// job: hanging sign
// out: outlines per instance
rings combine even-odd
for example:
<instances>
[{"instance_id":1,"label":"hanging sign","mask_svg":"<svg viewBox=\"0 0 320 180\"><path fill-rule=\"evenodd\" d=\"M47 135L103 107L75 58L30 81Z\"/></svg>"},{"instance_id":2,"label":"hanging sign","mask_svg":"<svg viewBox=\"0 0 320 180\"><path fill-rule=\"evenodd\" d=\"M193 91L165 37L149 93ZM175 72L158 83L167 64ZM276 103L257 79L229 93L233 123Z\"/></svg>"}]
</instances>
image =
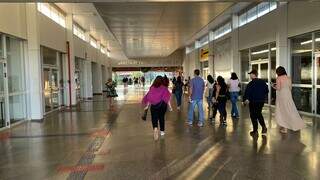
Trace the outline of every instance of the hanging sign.
<instances>
[{"instance_id":1,"label":"hanging sign","mask_svg":"<svg viewBox=\"0 0 320 180\"><path fill-rule=\"evenodd\" d=\"M201 49L200 50L200 59L201 63L203 61L208 61L209 53L209 52L208 48L203 48Z\"/></svg>"}]
</instances>

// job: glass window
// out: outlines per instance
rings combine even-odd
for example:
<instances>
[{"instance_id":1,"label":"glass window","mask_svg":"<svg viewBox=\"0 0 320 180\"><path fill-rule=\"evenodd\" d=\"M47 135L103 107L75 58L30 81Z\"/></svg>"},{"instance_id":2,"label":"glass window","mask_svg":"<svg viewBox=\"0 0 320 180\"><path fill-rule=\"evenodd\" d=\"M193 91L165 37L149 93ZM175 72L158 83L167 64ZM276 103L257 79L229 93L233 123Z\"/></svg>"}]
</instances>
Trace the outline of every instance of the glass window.
<instances>
[{"instance_id":1,"label":"glass window","mask_svg":"<svg viewBox=\"0 0 320 180\"><path fill-rule=\"evenodd\" d=\"M307 88L293 87L292 89L292 93L293 99L298 110L308 112L312 112L312 90L311 88Z\"/></svg>"},{"instance_id":2,"label":"glass window","mask_svg":"<svg viewBox=\"0 0 320 180\"><path fill-rule=\"evenodd\" d=\"M73 32L76 36L85 41L86 41L85 38L85 31L81 28L75 24L74 24L73 28Z\"/></svg>"},{"instance_id":3,"label":"glass window","mask_svg":"<svg viewBox=\"0 0 320 180\"><path fill-rule=\"evenodd\" d=\"M270 11L275 10L277 7L277 2L270 2Z\"/></svg>"},{"instance_id":4,"label":"glass window","mask_svg":"<svg viewBox=\"0 0 320 180\"><path fill-rule=\"evenodd\" d=\"M320 52L320 32L316 32L315 35L315 50L316 52Z\"/></svg>"},{"instance_id":5,"label":"glass window","mask_svg":"<svg viewBox=\"0 0 320 180\"><path fill-rule=\"evenodd\" d=\"M291 73L293 83L296 84L311 84L312 82L312 35L310 34L306 34L308 35L299 36L292 39L291 40L291 57L292 63L291 61L292 67L291 65L292 71L292 75Z\"/></svg>"},{"instance_id":6,"label":"glass window","mask_svg":"<svg viewBox=\"0 0 320 180\"><path fill-rule=\"evenodd\" d=\"M7 63L8 81L8 85L9 93L19 92L24 91L24 66L22 55L22 50L21 43L19 40L7 37L6 39L7 53Z\"/></svg>"},{"instance_id":7,"label":"glass window","mask_svg":"<svg viewBox=\"0 0 320 180\"><path fill-rule=\"evenodd\" d=\"M248 77L249 69L249 49L244 50L240 51L241 63L241 78L242 82L248 82L249 80L249 75Z\"/></svg>"},{"instance_id":8,"label":"glass window","mask_svg":"<svg viewBox=\"0 0 320 180\"><path fill-rule=\"evenodd\" d=\"M209 39L208 35L205 35L205 36L199 39L199 47L201 47L205 45L209 42L209 41L208 37Z\"/></svg>"},{"instance_id":9,"label":"glass window","mask_svg":"<svg viewBox=\"0 0 320 180\"><path fill-rule=\"evenodd\" d=\"M2 44L2 35L0 33L0 59L3 58Z\"/></svg>"},{"instance_id":10,"label":"glass window","mask_svg":"<svg viewBox=\"0 0 320 180\"><path fill-rule=\"evenodd\" d=\"M227 34L232 31L231 23L230 22L222 26L215 31L214 32L214 40L219 38Z\"/></svg>"},{"instance_id":11,"label":"glass window","mask_svg":"<svg viewBox=\"0 0 320 180\"><path fill-rule=\"evenodd\" d=\"M242 13L244 14L240 15L239 20L239 26L241 26L247 23L247 14L246 13Z\"/></svg>"},{"instance_id":12,"label":"glass window","mask_svg":"<svg viewBox=\"0 0 320 180\"><path fill-rule=\"evenodd\" d=\"M251 61L265 60L268 61L268 54L269 50L268 49L268 45L261 45L263 46L259 46L257 47L251 48Z\"/></svg>"},{"instance_id":13,"label":"glass window","mask_svg":"<svg viewBox=\"0 0 320 180\"><path fill-rule=\"evenodd\" d=\"M97 41L91 37L90 38L90 45L94 47L95 48L97 48Z\"/></svg>"},{"instance_id":14,"label":"glass window","mask_svg":"<svg viewBox=\"0 0 320 180\"><path fill-rule=\"evenodd\" d=\"M252 21L256 19L257 17L257 7L254 7L248 11L247 14L247 23Z\"/></svg>"},{"instance_id":15,"label":"glass window","mask_svg":"<svg viewBox=\"0 0 320 180\"><path fill-rule=\"evenodd\" d=\"M269 12L269 8L270 6L269 2L263 2L259 4L258 7L258 17L260 17L268 13Z\"/></svg>"},{"instance_id":16,"label":"glass window","mask_svg":"<svg viewBox=\"0 0 320 180\"><path fill-rule=\"evenodd\" d=\"M9 103L10 115L10 119L11 123L14 123L20 120L22 120L26 118L25 109L25 96L23 95L12 95L14 96L9 96Z\"/></svg>"},{"instance_id":17,"label":"glass window","mask_svg":"<svg viewBox=\"0 0 320 180\"><path fill-rule=\"evenodd\" d=\"M56 66L57 64L57 52L54 50L48 48L42 47L43 59L43 64L48 65L52 65Z\"/></svg>"},{"instance_id":18,"label":"glass window","mask_svg":"<svg viewBox=\"0 0 320 180\"><path fill-rule=\"evenodd\" d=\"M51 5L48 3L38 3L37 6L39 12L40 12L49 18L57 23L63 27L67 27L65 25L65 17L62 13L57 10L57 8L52 5Z\"/></svg>"}]
</instances>

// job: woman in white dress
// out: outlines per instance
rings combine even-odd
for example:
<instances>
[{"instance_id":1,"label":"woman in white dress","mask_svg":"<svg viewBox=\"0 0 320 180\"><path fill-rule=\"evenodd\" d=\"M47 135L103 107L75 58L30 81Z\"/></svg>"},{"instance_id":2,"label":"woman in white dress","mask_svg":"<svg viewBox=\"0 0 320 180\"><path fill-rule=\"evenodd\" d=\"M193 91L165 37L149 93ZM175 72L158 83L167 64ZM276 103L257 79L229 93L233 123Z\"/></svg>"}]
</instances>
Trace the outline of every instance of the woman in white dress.
<instances>
[{"instance_id":1,"label":"woman in white dress","mask_svg":"<svg viewBox=\"0 0 320 180\"><path fill-rule=\"evenodd\" d=\"M287 74L285 68L281 66L280 66L276 69L277 77L276 84L273 84L273 88L277 90L276 99L276 104L275 117L276 121L280 127L280 132L283 133L287 133L287 129L289 129L295 131L301 130L305 126L304 122L300 116L294 103L291 92L292 87L291 82L291 78L287 76Z\"/></svg>"}]
</instances>

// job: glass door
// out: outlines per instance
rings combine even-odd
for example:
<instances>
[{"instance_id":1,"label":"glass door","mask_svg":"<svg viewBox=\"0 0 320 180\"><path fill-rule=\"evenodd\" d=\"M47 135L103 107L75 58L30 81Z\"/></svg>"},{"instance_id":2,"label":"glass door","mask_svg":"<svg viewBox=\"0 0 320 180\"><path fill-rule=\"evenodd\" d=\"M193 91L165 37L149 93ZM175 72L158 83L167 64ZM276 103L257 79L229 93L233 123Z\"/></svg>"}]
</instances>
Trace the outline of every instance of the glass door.
<instances>
[{"instance_id":1,"label":"glass door","mask_svg":"<svg viewBox=\"0 0 320 180\"><path fill-rule=\"evenodd\" d=\"M258 78L262 79L263 80L268 84L269 84L269 72L268 74L269 69L268 66L269 68L268 62L270 62L266 59L267 60L263 60L255 61L251 62L251 69L254 69L258 71ZM265 103L269 103L269 97L266 97Z\"/></svg>"},{"instance_id":2,"label":"glass door","mask_svg":"<svg viewBox=\"0 0 320 180\"><path fill-rule=\"evenodd\" d=\"M58 70L54 69L51 69L51 74L50 78L51 77L50 81L51 85L51 96L52 108L55 109L59 107L59 85L58 74Z\"/></svg>"},{"instance_id":3,"label":"glass door","mask_svg":"<svg viewBox=\"0 0 320 180\"><path fill-rule=\"evenodd\" d=\"M45 112L47 112L51 111L52 107L51 95L51 91L50 76L50 69L48 68L44 68L43 71L43 81L44 85L43 83L44 91L44 99L45 103L44 104L45 108Z\"/></svg>"},{"instance_id":4,"label":"glass door","mask_svg":"<svg viewBox=\"0 0 320 180\"><path fill-rule=\"evenodd\" d=\"M59 106L59 95L60 91L59 89L58 70L50 68L44 68L43 71L44 92L44 97L45 101L44 106L45 104L45 112L49 112L58 108Z\"/></svg>"}]
</instances>

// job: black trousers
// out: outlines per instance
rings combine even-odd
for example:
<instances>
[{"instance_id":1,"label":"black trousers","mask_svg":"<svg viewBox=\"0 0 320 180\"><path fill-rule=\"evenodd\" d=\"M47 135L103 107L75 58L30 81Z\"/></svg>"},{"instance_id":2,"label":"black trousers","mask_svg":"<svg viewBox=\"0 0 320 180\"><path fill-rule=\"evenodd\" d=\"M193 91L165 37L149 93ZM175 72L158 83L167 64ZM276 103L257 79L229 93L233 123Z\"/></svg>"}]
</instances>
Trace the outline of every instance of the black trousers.
<instances>
[{"instance_id":1,"label":"black trousers","mask_svg":"<svg viewBox=\"0 0 320 180\"><path fill-rule=\"evenodd\" d=\"M264 104L264 102L249 102L250 116L253 127L253 131L257 131L258 129L258 121L262 128L266 128L266 127L263 115L262 116L262 111Z\"/></svg>"},{"instance_id":2,"label":"black trousers","mask_svg":"<svg viewBox=\"0 0 320 180\"><path fill-rule=\"evenodd\" d=\"M212 106L212 116L210 117L215 118L218 110L218 104L217 103L213 103Z\"/></svg>"},{"instance_id":3,"label":"black trousers","mask_svg":"<svg viewBox=\"0 0 320 180\"><path fill-rule=\"evenodd\" d=\"M153 128L158 128L158 124L160 124L160 131L164 131L165 129L165 115L167 108L167 104L165 102L161 102L155 105L151 105L151 109L150 107L151 112L151 116Z\"/></svg>"}]
</instances>

